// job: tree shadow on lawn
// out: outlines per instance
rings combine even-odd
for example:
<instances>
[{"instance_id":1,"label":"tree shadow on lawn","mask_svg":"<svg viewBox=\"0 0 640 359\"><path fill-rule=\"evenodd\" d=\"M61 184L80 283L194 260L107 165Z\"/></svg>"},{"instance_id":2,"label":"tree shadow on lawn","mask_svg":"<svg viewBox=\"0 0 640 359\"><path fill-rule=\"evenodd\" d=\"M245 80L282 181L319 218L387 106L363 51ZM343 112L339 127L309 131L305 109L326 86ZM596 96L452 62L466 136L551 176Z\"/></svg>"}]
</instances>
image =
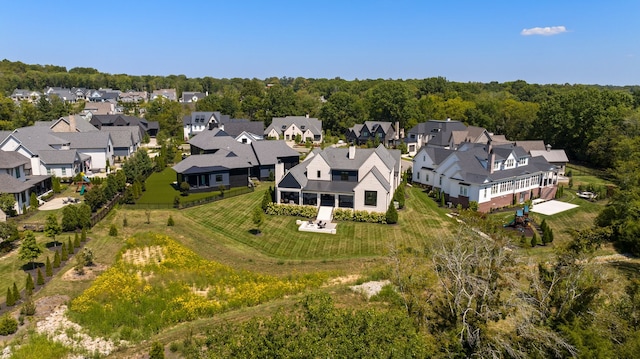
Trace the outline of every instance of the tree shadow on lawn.
<instances>
[{"instance_id":1,"label":"tree shadow on lawn","mask_svg":"<svg viewBox=\"0 0 640 359\"><path fill-rule=\"evenodd\" d=\"M261 236L262 234L262 232L260 230L256 229L251 229L247 231L249 232L249 233L256 236Z\"/></svg>"},{"instance_id":2,"label":"tree shadow on lawn","mask_svg":"<svg viewBox=\"0 0 640 359\"><path fill-rule=\"evenodd\" d=\"M63 242L57 241L51 241L46 243L45 246L47 249L54 250L58 248L61 248Z\"/></svg>"},{"instance_id":3,"label":"tree shadow on lawn","mask_svg":"<svg viewBox=\"0 0 640 359\"><path fill-rule=\"evenodd\" d=\"M37 271L38 268L41 268L45 266L45 264L40 262L30 262L23 264L21 267L22 270L26 272L32 272Z\"/></svg>"}]
</instances>

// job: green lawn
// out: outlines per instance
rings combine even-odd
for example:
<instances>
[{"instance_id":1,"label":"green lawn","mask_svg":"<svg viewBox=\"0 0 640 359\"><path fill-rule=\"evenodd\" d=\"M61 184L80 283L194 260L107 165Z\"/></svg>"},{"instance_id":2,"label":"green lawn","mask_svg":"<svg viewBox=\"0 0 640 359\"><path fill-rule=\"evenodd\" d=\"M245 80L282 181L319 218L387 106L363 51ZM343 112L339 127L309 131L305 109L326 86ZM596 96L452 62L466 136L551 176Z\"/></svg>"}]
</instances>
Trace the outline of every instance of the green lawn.
<instances>
[{"instance_id":1,"label":"green lawn","mask_svg":"<svg viewBox=\"0 0 640 359\"><path fill-rule=\"evenodd\" d=\"M193 193L186 196L181 196L181 192L173 187L172 183L176 181L176 173L173 169L168 167L161 172L154 172L146 181L146 190L136 204L173 204L174 198L178 195L183 202L196 200L209 197L216 195L218 191L202 193Z\"/></svg>"},{"instance_id":2,"label":"green lawn","mask_svg":"<svg viewBox=\"0 0 640 359\"><path fill-rule=\"evenodd\" d=\"M276 216L267 216L261 235L255 235L250 232L254 227L251 217L251 209L259 204L266 187L261 187L253 193L183 211L184 215L208 229L212 238L229 239L241 243L269 256L285 259L331 259L378 256L385 254L390 247L402 245L416 247L421 247L430 239L450 234L450 226L452 222L425 193L416 188L408 188L408 196L405 209L399 212L399 224L389 225L348 222L339 222L336 235L302 232L297 230L296 217Z\"/></svg>"}]
</instances>

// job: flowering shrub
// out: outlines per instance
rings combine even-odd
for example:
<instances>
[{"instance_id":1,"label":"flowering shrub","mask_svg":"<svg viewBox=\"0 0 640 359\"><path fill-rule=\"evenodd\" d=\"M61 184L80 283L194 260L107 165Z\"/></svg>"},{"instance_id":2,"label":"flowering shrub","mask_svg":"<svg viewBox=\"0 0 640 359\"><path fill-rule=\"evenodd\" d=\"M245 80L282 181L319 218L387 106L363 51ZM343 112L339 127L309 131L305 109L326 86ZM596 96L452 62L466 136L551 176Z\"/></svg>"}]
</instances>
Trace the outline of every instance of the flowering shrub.
<instances>
[{"instance_id":1,"label":"flowering shrub","mask_svg":"<svg viewBox=\"0 0 640 359\"><path fill-rule=\"evenodd\" d=\"M318 210L316 206L300 205L291 205L285 204L269 203L265 212L270 215L296 216L299 217L312 218L316 216Z\"/></svg>"},{"instance_id":2,"label":"flowering shrub","mask_svg":"<svg viewBox=\"0 0 640 359\"><path fill-rule=\"evenodd\" d=\"M117 331L122 339L142 340L170 325L212 315L233 308L256 305L270 300L297 293L307 288L321 286L326 276L318 274L282 278L245 271L240 271L219 263L202 259L195 253L167 236L156 234L144 234L128 239L115 264L97 278L89 288L71 302L69 315L76 321L96 334L108 336ZM125 253L143 253L145 248L162 248L157 251L145 251L157 254L146 257L125 258Z\"/></svg>"},{"instance_id":3,"label":"flowering shrub","mask_svg":"<svg viewBox=\"0 0 640 359\"><path fill-rule=\"evenodd\" d=\"M380 223L386 223L386 214L384 213L370 212L362 210L356 210L336 208L333 212L333 219L340 221L353 221L357 222Z\"/></svg>"}]
</instances>

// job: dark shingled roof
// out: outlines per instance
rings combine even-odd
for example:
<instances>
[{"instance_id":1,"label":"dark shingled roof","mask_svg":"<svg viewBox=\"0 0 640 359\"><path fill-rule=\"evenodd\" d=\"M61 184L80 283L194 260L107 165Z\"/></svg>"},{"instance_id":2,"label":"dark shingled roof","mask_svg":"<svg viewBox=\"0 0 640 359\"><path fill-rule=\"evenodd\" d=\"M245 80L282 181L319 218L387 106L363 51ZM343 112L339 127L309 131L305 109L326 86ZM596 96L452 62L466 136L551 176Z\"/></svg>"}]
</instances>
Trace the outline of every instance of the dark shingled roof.
<instances>
[{"instance_id":1,"label":"dark shingled roof","mask_svg":"<svg viewBox=\"0 0 640 359\"><path fill-rule=\"evenodd\" d=\"M245 159L247 158L237 156L232 152L225 150L220 150L214 154L194 155L190 156L172 167L177 173L188 174L195 174L200 173L222 171L230 169L245 168L249 168L254 165L250 163Z\"/></svg>"}]
</instances>

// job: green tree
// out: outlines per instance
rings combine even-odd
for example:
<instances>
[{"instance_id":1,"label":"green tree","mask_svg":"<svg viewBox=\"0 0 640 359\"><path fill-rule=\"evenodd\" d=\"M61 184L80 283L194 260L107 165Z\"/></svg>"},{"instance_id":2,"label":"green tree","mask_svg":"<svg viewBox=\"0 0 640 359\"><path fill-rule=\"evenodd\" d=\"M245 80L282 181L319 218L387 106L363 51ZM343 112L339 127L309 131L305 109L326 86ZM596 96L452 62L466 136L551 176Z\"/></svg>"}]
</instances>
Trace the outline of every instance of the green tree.
<instances>
[{"instance_id":1,"label":"green tree","mask_svg":"<svg viewBox=\"0 0 640 359\"><path fill-rule=\"evenodd\" d=\"M320 118L323 124L323 128L330 131L334 134L343 134L351 127L358 123L362 122L366 117L366 112L363 104L357 95L342 91L338 91L330 96L320 110Z\"/></svg>"},{"instance_id":2,"label":"green tree","mask_svg":"<svg viewBox=\"0 0 640 359\"><path fill-rule=\"evenodd\" d=\"M61 254L60 258L62 262L68 260L69 256L69 254L65 243L62 243Z\"/></svg>"},{"instance_id":3,"label":"green tree","mask_svg":"<svg viewBox=\"0 0 640 359\"><path fill-rule=\"evenodd\" d=\"M61 187L60 178L56 177L58 176L53 176L52 179L52 189L54 193L60 193L61 191Z\"/></svg>"},{"instance_id":4,"label":"green tree","mask_svg":"<svg viewBox=\"0 0 640 359\"><path fill-rule=\"evenodd\" d=\"M79 238L78 232L75 232L74 237L74 247L77 248L81 247L80 236Z\"/></svg>"},{"instance_id":5,"label":"green tree","mask_svg":"<svg viewBox=\"0 0 640 359\"><path fill-rule=\"evenodd\" d=\"M35 192L31 192L30 197L30 208L33 210L37 209L39 205L39 204L36 193Z\"/></svg>"},{"instance_id":6,"label":"green tree","mask_svg":"<svg viewBox=\"0 0 640 359\"><path fill-rule=\"evenodd\" d=\"M21 244L18 255L20 260L26 260L34 266L33 260L35 260L42 253L42 249L37 245L35 236L32 231L28 230L24 232L24 237Z\"/></svg>"},{"instance_id":7,"label":"green tree","mask_svg":"<svg viewBox=\"0 0 640 359\"><path fill-rule=\"evenodd\" d=\"M57 217L54 213L50 213L47 217L46 220L44 230L46 236L50 238L52 238L53 241L57 246L56 235L62 233L62 228L58 221Z\"/></svg>"},{"instance_id":8,"label":"green tree","mask_svg":"<svg viewBox=\"0 0 640 359\"><path fill-rule=\"evenodd\" d=\"M26 295L27 297L31 296L35 287L34 283L33 278L30 273L27 273L25 283L25 289Z\"/></svg>"},{"instance_id":9,"label":"green tree","mask_svg":"<svg viewBox=\"0 0 640 359\"><path fill-rule=\"evenodd\" d=\"M398 81L385 81L375 86L367 92L366 98L368 103L369 111L369 118L382 121L399 122L401 128L408 127L410 119L414 117L416 112L417 104L413 90L406 83Z\"/></svg>"},{"instance_id":10,"label":"green tree","mask_svg":"<svg viewBox=\"0 0 640 359\"><path fill-rule=\"evenodd\" d=\"M14 303L16 303L21 299L21 295L15 282L13 282L12 293L12 295L14 299Z\"/></svg>"},{"instance_id":11,"label":"green tree","mask_svg":"<svg viewBox=\"0 0 640 359\"><path fill-rule=\"evenodd\" d=\"M75 253L74 245L73 244L71 240L70 235L68 238L67 245L67 249L69 254L71 255Z\"/></svg>"},{"instance_id":12,"label":"green tree","mask_svg":"<svg viewBox=\"0 0 640 359\"><path fill-rule=\"evenodd\" d=\"M87 238L87 232L86 227L83 227L81 233L81 242L86 242Z\"/></svg>"},{"instance_id":13,"label":"green tree","mask_svg":"<svg viewBox=\"0 0 640 359\"><path fill-rule=\"evenodd\" d=\"M18 321L14 318L8 313L5 313L0 319L0 335L6 336L12 334L16 332L18 328Z\"/></svg>"},{"instance_id":14,"label":"green tree","mask_svg":"<svg viewBox=\"0 0 640 359\"><path fill-rule=\"evenodd\" d=\"M37 270L37 276L36 283L39 285L44 285L45 282L44 277L39 267ZM48 260L48 257L47 258Z\"/></svg>"},{"instance_id":15,"label":"green tree","mask_svg":"<svg viewBox=\"0 0 640 359\"><path fill-rule=\"evenodd\" d=\"M56 250L54 255L53 268L59 268L61 265L61 257L60 253ZM64 247L64 244L63 245Z\"/></svg>"},{"instance_id":16,"label":"green tree","mask_svg":"<svg viewBox=\"0 0 640 359\"><path fill-rule=\"evenodd\" d=\"M534 231L531 241L531 247L534 248L536 247L539 242L537 233L535 232Z\"/></svg>"},{"instance_id":17,"label":"green tree","mask_svg":"<svg viewBox=\"0 0 640 359\"><path fill-rule=\"evenodd\" d=\"M190 187L188 183L184 181L180 183L180 191L182 196L187 196L189 193Z\"/></svg>"},{"instance_id":18,"label":"green tree","mask_svg":"<svg viewBox=\"0 0 640 359\"><path fill-rule=\"evenodd\" d=\"M173 217L170 215L167 221L167 226L171 226L171 227L175 225L175 223Z\"/></svg>"},{"instance_id":19,"label":"green tree","mask_svg":"<svg viewBox=\"0 0 640 359\"><path fill-rule=\"evenodd\" d=\"M1 193L0 196L0 210L1 210L6 214L10 216L12 216L16 214L15 207L16 201L14 195L13 195L9 193Z\"/></svg>"},{"instance_id":20,"label":"green tree","mask_svg":"<svg viewBox=\"0 0 640 359\"><path fill-rule=\"evenodd\" d=\"M16 224L12 222L0 222L0 247L7 247L11 245L15 241L19 238L19 233Z\"/></svg>"},{"instance_id":21,"label":"green tree","mask_svg":"<svg viewBox=\"0 0 640 359\"><path fill-rule=\"evenodd\" d=\"M7 288L6 298L5 302L7 307L9 307L14 306L16 302L12 291L10 287Z\"/></svg>"},{"instance_id":22,"label":"green tree","mask_svg":"<svg viewBox=\"0 0 640 359\"><path fill-rule=\"evenodd\" d=\"M84 194L85 202L91 209L92 213L93 212L97 211L106 201L104 194L100 186L95 185Z\"/></svg>"},{"instance_id":23,"label":"green tree","mask_svg":"<svg viewBox=\"0 0 640 359\"><path fill-rule=\"evenodd\" d=\"M53 272L52 265L48 256L47 256L46 260L45 269L45 274L47 277L51 277L53 274Z\"/></svg>"},{"instance_id":24,"label":"green tree","mask_svg":"<svg viewBox=\"0 0 640 359\"><path fill-rule=\"evenodd\" d=\"M261 207L255 207L253 211L252 218L253 223L256 228L256 234L262 233L260 229L263 224L265 220L265 216L263 211Z\"/></svg>"},{"instance_id":25,"label":"green tree","mask_svg":"<svg viewBox=\"0 0 640 359\"><path fill-rule=\"evenodd\" d=\"M389 224L394 224L398 222L398 215L397 211L393 202L391 202L386 212L386 222Z\"/></svg>"},{"instance_id":26,"label":"green tree","mask_svg":"<svg viewBox=\"0 0 640 359\"><path fill-rule=\"evenodd\" d=\"M268 190L264 192L264 193L261 205L262 210L265 211L270 203L272 203L271 192Z\"/></svg>"}]
</instances>

